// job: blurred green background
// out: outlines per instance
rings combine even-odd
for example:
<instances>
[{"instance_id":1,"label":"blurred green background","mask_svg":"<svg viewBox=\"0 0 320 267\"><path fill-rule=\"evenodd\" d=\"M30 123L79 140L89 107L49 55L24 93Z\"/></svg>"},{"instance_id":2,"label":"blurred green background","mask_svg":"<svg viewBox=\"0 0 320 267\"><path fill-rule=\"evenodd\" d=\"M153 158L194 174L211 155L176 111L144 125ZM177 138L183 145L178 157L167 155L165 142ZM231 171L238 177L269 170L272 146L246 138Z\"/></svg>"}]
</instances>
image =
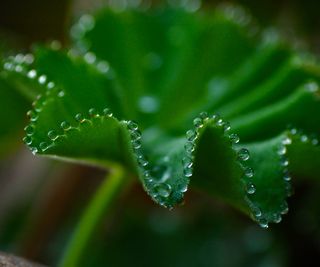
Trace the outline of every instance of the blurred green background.
<instances>
[{"instance_id":1,"label":"blurred green background","mask_svg":"<svg viewBox=\"0 0 320 267\"><path fill-rule=\"evenodd\" d=\"M113 216L106 221L88 252L83 266L213 266L217 267L240 266L276 267L281 266L320 266L317 259L320 252L320 233L319 228L320 218L319 195L320 185L301 182L295 185L296 191L294 196L289 199L290 212L279 225L272 225L270 229L264 230L248 219L224 204L216 200L194 191L187 194L186 204L172 211L157 207L143 192L140 185L134 186L120 201ZM68 165L34 157L19 143L19 149L7 156L2 158L0 164L0 250L13 253L41 263L53 266L56 264L69 236L86 204L103 178L103 173L91 168ZM68 30L75 18L82 14L106 5L122 5L124 1L80 0L60 0L52 1L30 0L2 0L0 4L0 50L7 54L20 50L27 51L31 43L58 40L63 44L68 44ZM286 35L297 38L304 46L318 54L320 50L320 18L318 14L320 7L320 1L280 0L275 2L267 1L240 0L231 2L244 6L260 24L266 27L277 27ZM203 1L202 8L208 9L222 3L222 1ZM144 1L145 5L163 5L162 1Z\"/></svg>"}]
</instances>

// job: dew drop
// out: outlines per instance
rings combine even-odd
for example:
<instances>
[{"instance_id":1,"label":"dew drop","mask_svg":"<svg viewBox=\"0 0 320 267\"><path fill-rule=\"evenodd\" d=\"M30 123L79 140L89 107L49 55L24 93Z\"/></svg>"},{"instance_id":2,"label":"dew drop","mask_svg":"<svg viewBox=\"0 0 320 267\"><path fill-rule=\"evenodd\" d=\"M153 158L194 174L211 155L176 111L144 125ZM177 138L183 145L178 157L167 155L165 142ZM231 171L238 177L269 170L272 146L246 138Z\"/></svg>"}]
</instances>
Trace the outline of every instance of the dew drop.
<instances>
[{"instance_id":1,"label":"dew drop","mask_svg":"<svg viewBox=\"0 0 320 267\"><path fill-rule=\"evenodd\" d=\"M257 206L252 206L251 209L252 207L252 212L255 218L258 218L262 216L262 213L259 207Z\"/></svg>"},{"instance_id":2,"label":"dew drop","mask_svg":"<svg viewBox=\"0 0 320 267\"><path fill-rule=\"evenodd\" d=\"M280 164L282 165L280 166L287 167L289 164L289 162L287 158L286 157L282 157L281 160Z\"/></svg>"},{"instance_id":3,"label":"dew drop","mask_svg":"<svg viewBox=\"0 0 320 267\"><path fill-rule=\"evenodd\" d=\"M291 139L287 137L288 138L283 139L282 144L284 145L288 145L292 144L292 140Z\"/></svg>"},{"instance_id":4,"label":"dew drop","mask_svg":"<svg viewBox=\"0 0 320 267\"><path fill-rule=\"evenodd\" d=\"M201 5L201 0L190 0L188 1L184 1L184 5L182 6L187 10L185 11L191 12L195 12L200 9Z\"/></svg>"},{"instance_id":5,"label":"dew drop","mask_svg":"<svg viewBox=\"0 0 320 267\"><path fill-rule=\"evenodd\" d=\"M96 60L96 56L95 54L91 52L87 52L84 56L85 61L90 64L93 64Z\"/></svg>"},{"instance_id":6,"label":"dew drop","mask_svg":"<svg viewBox=\"0 0 320 267\"><path fill-rule=\"evenodd\" d=\"M189 142L189 141L185 143L185 146L184 146L187 153L191 154L194 150L195 149L194 144L193 142Z\"/></svg>"},{"instance_id":7,"label":"dew drop","mask_svg":"<svg viewBox=\"0 0 320 267\"><path fill-rule=\"evenodd\" d=\"M52 130L48 132L48 136L52 141L53 139L53 141L57 139L58 135L54 130Z\"/></svg>"},{"instance_id":8,"label":"dew drop","mask_svg":"<svg viewBox=\"0 0 320 267\"><path fill-rule=\"evenodd\" d=\"M31 79L34 79L37 75L37 74L36 70L31 70L27 73L27 77Z\"/></svg>"},{"instance_id":9,"label":"dew drop","mask_svg":"<svg viewBox=\"0 0 320 267\"><path fill-rule=\"evenodd\" d=\"M141 148L141 143L140 139L136 140L132 140L131 143L134 149L138 149Z\"/></svg>"},{"instance_id":10,"label":"dew drop","mask_svg":"<svg viewBox=\"0 0 320 267\"><path fill-rule=\"evenodd\" d=\"M21 65L17 65L15 68L15 71L19 73L23 71L23 69Z\"/></svg>"},{"instance_id":11,"label":"dew drop","mask_svg":"<svg viewBox=\"0 0 320 267\"><path fill-rule=\"evenodd\" d=\"M65 131L66 131L70 130L71 126L67 121L63 121L60 126L61 126L61 128Z\"/></svg>"},{"instance_id":12,"label":"dew drop","mask_svg":"<svg viewBox=\"0 0 320 267\"><path fill-rule=\"evenodd\" d=\"M128 121L127 123L128 129L133 131L138 130L138 124L136 122L132 121Z\"/></svg>"},{"instance_id":13,"label":"dew drop","mask_svg":"<svg viewBox=\"0 0 320 267\"><path fill-rule=\"evenodd\" d=\"M185 193L188 189L188 184L184 183L185 184L181 184L178 186L178 190L183 193Z\"/></svg>"},{"instance_id":14,"label":"dew drop","mask_svg":"<svg viewBox=\"0 0 320 267\"><path fill-rule=\"evenodd\" d=\"M273 215L273 219L272 217L273 221L273 222L278 223L280 223L282 219L281 214L276 213L274 214Z\"/></svg>"},{"instance_id":15,"label":"dew drop","mask_svg":"<svg viewBox=\"0 0 320 267\"><path fill-rule=\"evenodd\" d=\"M255 188L254 184L250 183L248 183L246 189L247 193L251 195L255 193L256 191L256 186Z\"/></svg>"},{"instance_id":16,"label":"dew drop","mask_svg":"<svg viewBox=\"0 0 320 267\"><path fill-rule=\"evenodd\" d=\"M148 113L154 113L158 111L160 105L158 100L156 97L149 95L145 95L147 96L142 96L139 100L138 106L141 111L141 112Z\"/></svg>"},{"instance_id":17,"label":"dew drop","mask_svg":"<svg viewBox=\"0 0 320 267\"><path fill-rule=\"evenodd\" d=\"M50 47L54 50L58 50L61 49L61 44L58 40L54 40L50 43Z\"/></svg>"},{"instance_id":18,"label":"dew drop","mask_svg":"<svg viewBox=\"0 0 320 267\"><path fill-rule=\"evenodd\" d=\"M224 126L224 121L221 119L220 119L216 121L216 125L222 127L220 126Z\"/></svg>"},{"instance_id":19,"label":"dew drop","mask_svg":"<svg viewBox=\"0 0 320 267\"><path fill-rule=\"evenodd\" d=\"M245 168L244 172L246 177L250 178L254 176L254 172L252 168L248 167L246 168Z\"/></svg>"},{"instance_id":20,"label":"dew drop","mask_svg":"<svg viewBox=\"0 0 320 267\"><path fill-rule=\"evenodd\" d=\"M278 155L282 155L281 156L286 154L287 150L286 146L282 145L283 146L280 146L278 151Z\"/></svg>"},{"instance_id":21,"label":"dew drop","mask_svg":"<svg viewBox=\"0 0 320 267\"><path fill-rule=\"evenodd\" d=\"M311 143L313 143L311 144L315 146L318 145L319 142L318 139L314 138L315 139L312 139Z\"/></svg>"},{"instance_id":22,"label":"dew drop","mask_svg":"<svg viewBox=\"0 0 320 267\"><path fill-rule=\"evenodd\" d=\"M7 70L12 70L13 68L13 64L9 62L7 62L4 64L4 68Z\"/></svg>"},{"instance_id":23,"label":"dew drop","mask_svg":"<svg viewBox=\"0 0 320 267\"><path fill-rule=\"evenodd\" d=\"M157 196L165 197L165 198L169 196L171 192L171 186L169 184L163 183L159 183L154 186L154 191Z\"/></svg>"},{"instance_id":24,"label":"dew drop","mask_svg":"<svg viewBox=\"0 0 320 267\"><path fill-rule=\"evenodd\" d=\"M32 150L31 151L33 155L37 154L38 153L38 149L35 147L34 147L30 149Z\"/></svg>"},{"instance_id":25,"label":"dew drop","mask_svg":"<svg viewBox=\"0 0 320 267\"><path fill-rule=\"evenodd\" d=\"M37 99L33 104L34 109L36 112L40 112L42 110L43 102L44 104L44 99L41 97Z\"/></svg>"},{"instance_id":26,"label":"dew drop","mask_svg":"<svg viewBox=\"0 0 320 267\"><path fill-rule=\"evenodd\" d=\"M212 117L212 119L216 122L220 120L221 119L219 114L214 114Z\"/></svg>"},{"instance_id":27,"label":"dew drop","mask_svg":"<svg viewBox=\"0 0 320 267\"><path fill-rule=\"evenodd\" d=\"M232 134L228 136L230 137L229 138L233 144L235 144L239 143L240 139L238 135L236 134Z\"/></svg>"},{"instance_id":28,"label":"dew drop","mask_svg":"<svg viewBox=\"0 0 320 267\"><path fill-rule=\"evenodd\" d=\"M97 65L97 69L102 73L107 73L109 71L110 67L108 63L109 62L104 61L100 61Z\"/></svg>"},{"instance_id":29,"label":"dew drop","mask_svg":"<svg viewBox=\"0 0 320 267\"><path fill-rule=\"evenodd\" d=\"M286 181L290 181L291 180L291 176L290 176L289 172L286 171L284 174L283 179Z\"/></svg>"},{"instance_id":30,"label":"dew drop","mask_svg":"<svg viewBox=\"0 0 320 267\"><path fill-rule=\"evenodd\" d=\"M26 54L24 57L24 62L28 64L32 64L34 60L34 56L31 54Z\"/></svg>"},{"instance_id":31,"label":"dew drop","mask_svg":"<svg viewBox=\"0 0 320 267\"><path fill-rule=\"evenodd\" d=\"M61 91L58 92L58 97L64 97L65 93L62 89Z\"/></svg>"},{"instance_id":32,"label":"dew drop","mask_svg":"<svg viewBox=\"0 0 320 267\"><path fill-rule=\"evenodd\" d=\"M187 156L188 157L184 157L182 160L182 163L185 169L186 168L191 168L193 164L193 162L192 158Z\"/></svg>"},{"instance_id":33,"label":"dew drop","mask_svg":"<svg viewBox=\"0 0 320 267\"><path fill-rule=\"evenodd\" d=\"M250 158L250 154L248 150L249 149L241 148L238 152L238 156L239 160L246 161Z\"/></svg>"},{"instance_id":34,"label":"dew drop","mask_svg":"<svg viewBox=\"0 0 320 267\"><path fill-rule=\"evenodd\" d=\"M300 139L301 141L302 142L304 143L308 142L309 139L308 138L306 135L302 135Z\"/></svg>"},{"instance_id":35,"label":"dew drop","mask_svg":"<svg viewBox=\"0 0 320 267\"><path fill-rule=\"evenodd\" d=\"M199 117L203 120L205 120L209 118L208 113L206 112L201 112L199 115Z\"/></svg>"},{"instance_id":36,"label":"dew drop","mask_svg":"<svg viewBox=\"0 0 320 267\"><path fill-rule=\"evenodd\" d=\"M290 132L292 135L296 135L298 132L299 131L295 128L292 128L290 131Z\"/></svg>"},{"instance_id":37,"label":"dew drop","mask_svg":"<svg viewBox=\"0 0 320 267\"><path fill-rule=\"evenodd\" d=\"M31 125L29 125L24 128L24 129L27 135L30 136L34 134L34 127Z\"/></svg>"},{"instance_id":38,"label":"dew drop","mask_svg":"<svg viewBox=\"0 0 320 267\"><path fill-rule=\"evenodd\" d=\"M79 23L83 25L84 27L85 25L86 30L90 30L94 27L95 23L95 21L94 17L88 14L85 14L84 16L83 14L79 20Z\"/></svg>"},{"instance_id":39,"label":"dew drop","mask_svg":"<svg viewBox=\"0 0 320 267\"><path fill-rule=\"evenodd\" d=\"M195 118L193 121L193 123L196 128L200 128L203 127L203 122L201 118Z\"/></svg>"},{"instance_id":40,"label":"dew drop","mask_svg":"<svg viewBox=\"0 0 320 267\"><path fill-rule=\"evenodd\" d=\"M49 90L54 88L55 85L54 82L49 82L47 85L47 89L49 89Z\"/></svg>"},{"instance_id":41,"label":"dew drop","mask_svg":"<svg viewBox=\"0 0 320 267\"><path fill-rule=\"evenodd\" d=\"M153 181L152 177L150 173L150 171L146 170L145 170L143 174L145 180L149 182L152 182Z\"/></svg>"},{"instance_id":42,"label":"dew drop","mask_svg":"<svg viewBox=\"0 0 320 267\"><path fill-rule=\"evenodd\" d=\"M38 82L41 84L45 84L47 80L47 79L46 75L42 75L38 78Z\"/></svg>"},{"instance_id":43,"label":"dew drop","mask_svg":"<svg viewBox=\"0 0 320 267\"><path fill-rule=\"evenodd\" d=\"M32 143L32 138L29 136L27 136L23 138L23 142L27 145L31 145Z\"/></svg>"},{"instance_id":44,"label":"dew drop","mask_svg":"<svg viewBox=\"0 0 320 267\"><path fill-rule=\"evenodd\" d=\"M141 132L138 130L134 131L131 131L131 140L133 141L137 141L141 139Z\"/></svg>"},{"instance_id":45,"label":"dew drop","mask_svg":"<svg viewBox=\"0 0 320 267\"><path fill-rule=\"evenodd\" d=\"M288 197L292 196L293 194L293 189L290 183L286 183L285 185L285 189Z\"/></svg>"},{"instance_id":46,"label":"dew drop","mask_svg":"<svg viewBox=\"0 0 320 267\"><path fill-rule=\"evenodd\" d=\"M14 61L18 64L22 64L24 60L24 56L21 54L17 54L14 59Z\"/></svg>"},{"instance_id":47,"label":"dew drop","mask_svg":"<svg viewBox=\"0 0 320 267\"><path fill-rule=\"evenodd\" d=\"M33 111L35 110L31 110L27 112L27 114L29 117L31 121L36 121L38 119L38 115L37 112Z\"/></svg>"},{"instance_id":48,"label":"dew drop","mask_svg":"<svg viewBox=\"0 0 320 267\"><path fill-rule=\"evenodd\" d=\"M147 166L148 164L148 162L143 155L139 155L138 160L138 164L143 167Z\"/></svg>"},{"instance_id":49,"label":"dew drop","mask_svg":"<svg viewBox=\"0 0 320 267\"><path fill-rule=\"evenodd\" d=\"M283 215L288 213L289 210L287 202L283 202L280 206L281 211L281 215L282 213Z\"/></svg>"},{"instance_id":50,"label":"dew drop","mask_svg":"<svg viewBox=\"0 0 320 267\"><path fill-rule=\"evenodd\" d=\"M314 82L309 82L311 83L307 83L305 86L306 90L313 93L318 91L319 89L318 84Z\"/></svg>"},{"instance_id":51,"label":"dew drop","mask_svg":"<svg viewBox=\"0 0 320 267\"><path fill-rule=\"evenodd\" d=\"M192 175L192 170L193 172L192 168L188 167L190 168L184 168L183 173L184 171L184 176L187 177L191 177Z\"/></svg>"},{"instance_id":52,"label":"dew drop","mask_svg":"<svg viewBox=\"0 0 320 267\"><path fill-rule=\"evenodd\" d=\"M108 117L112 117L113 114L111 113L110 109L106 108L103 110L103 115Z\"/></svg>"},{"instance_id":53,"label":"dew drop","mask_svg":"<svg viewBox=\"0 0 320 267\"><path fill-rule=\"evenodd\" d=\"M264 228L265 229L269 228L268 227L268 223L266 219L260 219L259 222L260 227Z\"/></svg>"},{"instance_id":54,"label":"dew drop","mask_svg":"<svg viewBox=\"0 0 320 267\"><path fill-rule=\"evenodd\" d=\"M81 113L79 113L75 115L75 120L81 123L84 121L84 117L83 116Z\"/></svg>"},{"instance_id":55,"label":"dew drop","mask_svg":"<svg viewBox=\"0 0 320 267\"><path fill-rule=\"evenodd\" d=\"M197 135L195 131L193 130L188 130L186 133L187 140L192 142L196 140L195 139L197 138Z\"/></svg>"},{"instance_id":56,"label":"dew drop","mask_svg":"<svg viewBox=\"0 0 320 267\"><path fill-rule=\"evenodd\" d=\"M92 117L97 117L98 115L98 113L96 109L94 108L90 108L88 113L90 113L88 114Z\"/></svg>"},{"instance_id":57,"label":"dew drop","mask_svg":"<svg viewBox=\"0 0 320 267\"><path fill-rule=\"evenodd\" d=\"M47 150L48 146L49 145L45 142L41 142L39 146L42 151L43 151Z\"/></svg>"},{"instance_id":58,"label":"dew drop","mask_svg":"<svg viewBox=\"0 0 320 267\"><path fill-rule=\"evenodd\" d=\"M226 132L230 131L231 127L229 122L225 122L224 125L224 132Z\"/></svg>"}]
</instances>

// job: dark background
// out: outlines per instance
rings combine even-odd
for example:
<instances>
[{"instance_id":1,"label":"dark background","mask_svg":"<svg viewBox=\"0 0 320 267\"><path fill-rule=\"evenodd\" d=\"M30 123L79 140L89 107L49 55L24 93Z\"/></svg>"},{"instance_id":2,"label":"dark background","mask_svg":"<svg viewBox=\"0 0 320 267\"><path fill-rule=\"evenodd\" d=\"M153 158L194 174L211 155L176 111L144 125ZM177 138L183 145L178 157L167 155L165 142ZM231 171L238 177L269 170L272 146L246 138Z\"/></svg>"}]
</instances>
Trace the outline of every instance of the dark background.
<instances>
[{"instance_id":1,"label":"dark background","mask_svg":"<svg viewBox=\"0 0 320 267\"><path fill-rule=\"evenodd\" d=\"M173 213L158 207L147 198L138 184L121 200L114 215L105 224L91 249L83 266L147 266L256 266L260 267L297 266L319 266L320 244L320 231L319 185L305 183L295 185L296 193L289 201L290 212L279 225L273 225L267 230L262 230L247 218L228 207L197 192L189 193L186 200L188 205L179 208ZM101 172L88 168L49 162L42 159L34 159L30 153L22 150L1 163L0 180L0 195L9 187L15 192L23 192L23 197L9 198L10 205L0 205L0 250L7 251L47 264L54 265L81 211L103 177ZM11 40L9 49L27 49L31 43L59 39L63 44L68 45L68 29L76 16L103 4L103 1L83 1L57 0L53 1L33 0L1 0L0 5L0 41ZM312 51L320 53L320 1L283 0L273 1L242 0L233 2L242 5L264 26L275 26L288 35L297 37ZM23 164L33 167L29 180L23 180L19 187L6 177L19 177L27 173L14 173L17 164ZM204 1L203 8L212 8L222 1ZM55 178L49 182L43 178L49 174ZM45 189L40 193L34 194L41 185ZM163 3L154 1L154 5Z\"/></svg>"}]
</instances>

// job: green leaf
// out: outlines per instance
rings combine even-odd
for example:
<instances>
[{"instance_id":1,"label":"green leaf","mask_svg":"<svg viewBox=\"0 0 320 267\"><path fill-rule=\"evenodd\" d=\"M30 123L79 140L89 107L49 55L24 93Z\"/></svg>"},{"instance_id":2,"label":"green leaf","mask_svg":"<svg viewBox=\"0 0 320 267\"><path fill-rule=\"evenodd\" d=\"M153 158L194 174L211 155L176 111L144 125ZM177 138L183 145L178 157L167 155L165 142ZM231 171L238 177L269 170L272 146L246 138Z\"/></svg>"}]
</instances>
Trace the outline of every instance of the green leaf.
<instances>
[{"instance_id":1,"label":"green leaf","mask_svg":"<svg viewBox=\"0 0 320 267\"><path fill-rule=\"evenodd\" d=\"M12 85L10 75L12 73L14 73L14 65L9 62L3 62L1 58L0 77L0 104L2 109L0 116L1 125L0 132L0 141L1 151L0 153L1 157L21 144L20 139L23 133L22 129L25 122L25 114L28 108L29 101L20 92L16 91L16 87ZM12 67L12 71L7 70L8 66Z\"/></svg>"},{"instance_id":2,"label":"green leaf","mask_svg":"<svg viewBox=\"0 0 320 267\"><path fill-rule=\"evenodd\" d=\"M2 110L0 116L1 125L0 132L0 143L1 151L0 153L1 157L5 155L13 148L21 144L20 140L23 133L22 131L23 125L25 122L25 114L28 107L28 102L20 95L4 80L0 78L0 103Z\"/></svg>"},{"instance_id":3,"label":"green leaf","mask_svg":"<svg viewBox=\"0 0 320 267\"><path fill-rule=\"evenodd\" d=\"M319 94L317 84L320 72L316 62L299 55L281 41L263 42L253 35L250 23L241 23L229 12L218 10L212 13L189 13L182 10L164 9L147 12L135 11L116 12L109 10L100 11L95 17L86 15L71 29L76 45L67 51L37 47L34 52L35 61L30 64L19 63L16 58L6 72L8 81L22 92L41 92L42 96L34 103L30 123L26 128L25 141L34 153L66 160L95 165L105 168L119 164L132 176L137 176L148 194L160 205L171 208L182 202L188 187L194 185L249 215L266 228L269 222L280 222L282 214L287 212L287 198L291 193L290 176L304 176L313 178L317 176L318 150L315 137L294 136L285 130L288 126L300 128L310 136L319 134L319 120L309 115L319 113ZM231 125L216 115L210 116L203 112L193 120L200 110L219 111L223 118L230 119ZM315 159L300 156L301 152L312 155ZM30 77L30 72L36 70L34 77Z\"/></svg>"}]
</instances>

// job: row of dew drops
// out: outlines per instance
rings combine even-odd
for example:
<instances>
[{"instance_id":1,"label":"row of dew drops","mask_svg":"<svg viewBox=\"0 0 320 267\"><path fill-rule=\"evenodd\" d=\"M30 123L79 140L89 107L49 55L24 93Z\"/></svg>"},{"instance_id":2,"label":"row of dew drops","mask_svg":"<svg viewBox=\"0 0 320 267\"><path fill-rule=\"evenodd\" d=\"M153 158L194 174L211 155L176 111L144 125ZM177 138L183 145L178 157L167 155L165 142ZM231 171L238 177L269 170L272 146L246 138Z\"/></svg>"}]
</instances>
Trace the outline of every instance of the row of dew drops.
<instances>
[{"instance_id":1,"label":"row of dew drops","mask_svg":"<svg viewBox=\"0 0 320 267\"><path fill-rule=\"evenodd\" d=\"M81 57L88 64L94 67L99 73L108 75L107 77L111 79L114 78L114 73L110 65L107 61L98 59L96 55L91 51L87 51L87 52L83 54L73 48L72 48L68 50L67 55L71 58L77 58ZM55 51L61 50L62 46L60 42L58 40L54 40L50 42L49 47L53 50L57 50Z\"/></svg>"},{"instance_id":2,"label":"row of dew drops","mask_svg":"<svg viewBox=\"0 0 320 267\"><path fill-rule=\"evenodd\" d=\"M62 131L58 133L57 131L53 130L48 131L47 136L48 140L46 141L40 142L39 147L35 146L33 138L35 131L35 124L38 120L39 114L47 103L46 98L39 95L33 103L33 109L27 112L27 114L31 122L24 130L25 130L26 135L23 140L31 149L33 154L40 152L44 153L45 151L54 146L56 141L61 138L66 138L67 134L70 130L79 130L79 126L84 123L91 123L91 118L96 117L112 117L113 115L108 108L103 110L102 114L100 114L93 108L89 109L88 112L90 118L86 118L83 114L76 114L74 118L79 124L79 125L75 127L69 122L65 121L61 122L60 127ZM47 76L42 74L41 75L34 69L25 68L30 66L34 61L34 56L31 54L19 54L14 57L9 57L7 62L4 63L4 70L18 73L46 88L48 94L56 93L57 97L64 97L64 92L57 87L54 82L48 80ZM151 177L151 172L145 168L149 163L144 156L141 149L141 134L136 123L132 121L126 121L127 126L131 136L131 141L140 168L144 168L143 175L145 182L149 189L154 178ZM163 182L159 183L153 183L151 192L153 198L162 205L166 205L163 199L169 196L171 192L171 186L168 184ZM95 55L90 52L84 55L85 61L90 64L97 64ZM54 49L60 49L60 44L54 41L51 46ZM185 186L181 189L181 193L187 191L187 186ZM105 73L107 71L100 71ZM190 176L187 173L186 176Z\"/></svg>"},{"instance_id":3,"label":"row of dew drops","mask_svg":"<svg viewBox=\"0 0 320 267\"><path fill-rule=\"evenodd\" d=\"M40 152L44 153L45 151L54 146L56 141L61 138L66 138L68 132L72 130L79 130L80 125L84 123L92 123L91 118L113 117L112 112L106 107L100 115L95 108L90 108L88 111L89 118L86 118L84 114L79 113L74 116L75 121L79 123L78 126L72 126L72 123L65 121L61 122L60 127L62 132L58 133L57 131L53 130L48 131L47 135L48 141L41 142L38 147L34 146L33 138L35 130L35 124L38 119L39 114L46 104L46 98L40 95L33 103L33 109L27 112L27 114L31 122L31 123L24 128L26 135L23 140L31 149L33 154ZM47 94L55 92L57 97L64 97L64 92L58 89L54 82L48 80L47 75L41 75L34 69L25 68L34 62L34 56L31 54L18 54L14 57L9 57L7 61L4 64L4 70L18 73L46 88L47 90ZM131 135L131 142L136 153L138 163L140 167L146 167L148 162L143 155L141 149L141 134L135 122L129 121L126 123ZM92 52L88 52L83 56L85 61L89 64L96 65L96 68L102 73L107 73L109 70L109 65L104 61L98 61ZM162 184L158 183L153 187L154 196L158 195L162 197L168 197L171 191L171 186L167 184ZM50 44L52 49L57 50L61 48L60 42L54 41ZM144 173L145 180L151 182L152 180L150 174L147 170Z\"/></svg>"},{"instance_id":4,"label":"row of dew drops","mask_svg":"<svg viewBox=\"0 0 320 267\"><path fill-rule=\"evenodd\" d=\"M31 68L31 66L34 61L34 56L31 54L17 54L16 56L12 56L8 57L6 61L3 65L4 69L8 72L18 73L22 77L24 77L46 89L45 93L49 93L53 89L57 87L54 82L48 80L47 76L43 74L39 74L36 70ZM40 99L39 95L37 101L33 103L35 110L39 109ZM63 97L64 93L61 89L58 94L58 95ZM31 115L31 120L35 120L36 114Z\"/></svg>"},{"instance_id":5,"label":"row of dew drops","mask_svg":"<svg viewBox=\"0 0 320 267\"><path fill-rule=\"evenodd\" d=\"M142 173L143 180L146 191L150 194L153 199L161 205L170 207L168 200L173 191L172 186L167 182L170 177L170 170L166 167L162 168L157 166L152 169L150 169L149 163L143 154L141 147L141 132L139 131L137 123L130 121L126 121L127 127L131 136L131 141L141 173ZM189 182L193 172L194 155L196 142L200 134L200 130L206 122L214 121L216 126L223 128L225 132L230 131L230 123L224 122L217 114L210 118L205 112L202 112L199 117L195 118L193 122L195 129L188 130L186 133L186 142L184 146L185 153L181 163L183 168L183 175L184 179L181 179L179 184L176 187L177 192L174 192L176 196L180 195L183 199L183 195L188 189ZM239 137L235 134L230 134L229 139L235 144L239 142ZM158 164L164 164L170 160L167 156ZM240 153L245 153L242 149ZM162 172L157 172L158 168ZM249 169L247 169L247 173L249 173ZM160 177L155 177L156 174Z\"/></svg>"},{"instance_id":6,"label":"row of dew drops","mask_svg":"<svg viewBox=\"0 0 320 267\"><path fill-rule=\"evenodd\" d=\"M238 148L237 145L240 141L240 139L238 135L234 133L230 133L231 127L229 122L225 122L218 114L215 114L210 118L206 112L202 112L199 117L194 119L194 124L196 128L196 131L190 130L187 133L187 138L189 143L186 144L186 153L192 156L185 158L184 165L187 171L188 175L192 176L192 163L193 158L192 154L194 150L194 142L197 138L199 134L199 130L203 127L204 123L205 122L210 120L214 122L216 126L222 128L224 133L224 136L230 140L231 147L235 152L237 156L238 162L240 166L243 171L243 176L241 181L244 185L244 189L246 193L245 200L247 201L248 205L251 210L254 217L258 222L260 226L264 228L268 227L268 222L261 218L262 213L257 204L253 203L250 198L250 197L256 193L256 187L252 181L254 176L254 170L246 164L250 157L249 149L243 148Z\"/></svg>"},{"instance_id":7,"label":"row of dew drops","mask_svg":"<svg viewBox=\"0 0 320 267\"><path fill-rule=\"evenodd\" d=\"M58 134L55 130L48 131L49 142L41 142L38 148L33 146L32 147L33 140L32 136L34 135L35 127L35 123L37 120L41 111L46 104L45 97L39 95L33 103L33 109L28 111L27 114L30 119L31 123L27 126L25 128L26 135L23 140L31 149L34 154L38 153L39 151L44 152L51 147L54 146L56 140L63 137L66 137L65 133L73 129L78 129L78 127L72 127L70 123L64 120L60 125L63 132L62 134ZM20 74L46 88L46 94L51 94L55 92L57 97L64 97L64 91L58 89L54 82L48 80L47 76L42 74L38 74L35 69L31 69L25 68L31 65L34 61L34 56L31 54L22 55L24 54L18 54L13 57L9 57L7 61L4 64L4 68L6 71L15 72ZM75 119L78 123L82 124L86 122L91 123L90 119L85 118L81 113L75 115ZM94 108L90 108L88 112L90 117L99 117L100 115ZM110 117L113 115L107 107L103 111L103 115ZM60 48L59 44L54 41L52 44L57 50L59 46ZM87 62L91 60L84 58L86 62L93 64L97 62ZM106 71L100 71L104 73Z\"/></svg>"},{"instance_id":8,"label":"row of dew drops","mask_svg":"<svg viewBox=\"0 0 320 267\"><path fill-rule=\"evenodd\" d=\"M154 183L154 179L147 168L149 163L144 156L141 149L141 134L136 123L129 121L127 125L130 132L132 145L136 153L138 163L142 171L147 191L151 192L151 196L161 204L166 205L163 199L170 196L172 189L170 185L164 181ZM186 155L182 160L184 176L188 178L192 176L195 142L199 135L199 129L203 127L203 123L208 120L213 119L217 126L222 127L226 133L230 130L230 124L223 121L218 115L214 115L210 119L206 112L202 112L199 117L194 119L195 130L189 130L186 135L187 139L185 146ZM57 86L52 81L48 81L47 76L43 75L38 75L36 70L32 69L27 71L25 66L33 64L34 58L32 54L18 54L14 57L10 57L4 64L4 69L8 71L12 71L17 73L24 74L30 79L37 81L41 85L46 87L50 91ZM34 133L34 124L38 118L38 114L46 103L43 97L39 97L33 104L34 108L27 113L32 123L25 128L26 136L23 141L30 146L32 145L32 137ZM280 158L281 165L283 166L283 177L286 183L286 188L289 196L292 192L290 183L291 177L288 170L289 161L286 156L287 146L291 144L291 140L288 136L283 141L278 151ZM41 142L39 148L31 147L33 153L40 151L45 152L49 147L53 146L55 141L61 137L65 137L65 134L60 135L54 131L48 131L48 137L52 143ZM254 215L262 227L268 227L267 220L262 218L262 214L258 207L247 198ZM244 148L237 151L239 160L243 162L249 160L249 151ZM253 182L246 182L246 191L248 195L254 194L256 190ZM60 126L64 133L72 129L78 129L75 127L71 127L70 123L63 121ZM319 144L316 138L310 139L305 135L301 135L301 142L310 142L315 145ZM85 122L91 122L80 113L75 115L75 120L81 124ZM254 174L252 168L241 166L243 167L246 178L252 178ZM228 136L232 143L237 144L240 138L235 134L231 134ZM188 181L180 185L179 190L183 193L187 191L188 185ZM100 116L92 107L88 112L91 118ZM285 202L281 208L281 213L284 214L288 211L288 207ZM107 109L103 109L103 115L111 117L112 113ZM57 97L63 97L65 92L57 90ZM276 214L274 220L276 222L281 222L281 216ZM298 134L297 129L292 129L290 134L294 135ZM89 60L92 64L95 62Z\"/></svg>"},{"instance_id":9,"label":"row of dew drops","mask_svg":"<svg viewBox=\"0 0 320 267\"><path fill-rule=\"evenodd\" d=\"M34 57L32 53L24 54L20 53L14 56L9 56L4 63L3 66L6 71L13 71L17 73L22 73L26 72L26 67L31 66L34 61ZM104 60L99 60L93 52L89 51L83 55L78 53L75 49L70 49L67 54L70 57L82 57L84 61L95 68L99 72L103 74L109 74L107 77L112 78L113 71L108 62ZM36 69L32 69L27 72L27 77L33 79L38 79L39 84L45 84L47 81L47 77L44 75L38 75ZM60 50L62 46L60 42L56 40L52 40L50 44L50 48L54 50ZM53 88L52 83L48 83L48 89Z\"/></svg>"},{"instance_id":10,"label":"row of dew drops","mask_svg":"<svg viewBox=\"0 0 320 267\"><path fill-rule=\"evenodd\" d=\"M49 130L47 134L48 142L45 141L40 143L39 148L34 147L31 148L33 153L39 152L39 149L43 153L50 148L56 145L57 139L67 138L69 132L74 131L81 131L81 126L86 123L93 124L92 119L97 118L102 119L106 117L110 118L113 117L113 113L107 108L103 109L102 113L99 113L96 108L91 108L88 110L88 114L77 113L74 117L74 122L62 121L60 125L61 131ZM35 124L34 126L35 120L25 128L26 135L28 135L24 138L24 142L28 145L31 146L33 140L32 139L35 129ZM42 103L45 105L45 102ZM30 116L29 111L28 114ZM76 122L77 124L73 123Z\"/></svg>"},{"instance_id":11,"label":"row of dew drops","mask_svg":"<svg viewBox=\"0 0 320 267\"><path fill-rule=\"evenodd\" d=\"M140 131L136 122L132 121L123 121L126 125L130 135L132 148L134 150L134 154L136 158L137 163L139 167L139 171L143 180L143 185L146 191L152 198L154 200L161 205L172 209L172 205L169 204L168 199L172 192L172 186L166 180L170 177L164 173L158 174L162 176L161 178L155 176L155 171L158 167L151 169L150 164L143 152L141 140L142 139L142 135Z\"/></svg>"}]
</instances>

